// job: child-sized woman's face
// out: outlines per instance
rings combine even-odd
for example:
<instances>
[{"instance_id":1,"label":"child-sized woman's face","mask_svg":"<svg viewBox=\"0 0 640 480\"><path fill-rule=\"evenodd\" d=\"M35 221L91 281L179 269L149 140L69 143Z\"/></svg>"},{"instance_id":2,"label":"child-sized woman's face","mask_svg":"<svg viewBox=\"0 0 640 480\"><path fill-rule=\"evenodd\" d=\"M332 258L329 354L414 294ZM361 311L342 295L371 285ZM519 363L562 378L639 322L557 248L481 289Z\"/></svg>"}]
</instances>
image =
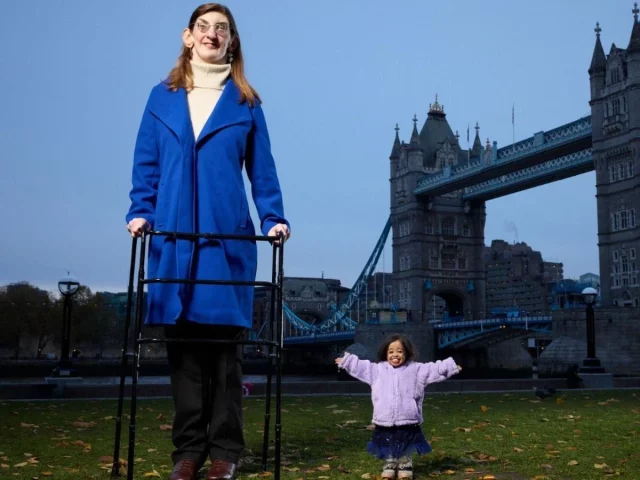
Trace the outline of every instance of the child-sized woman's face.
<instances>
[{"instance_id":1,"label":"child-sized woman's face","mask_svg":"<svg viewBox=\"0 0 640 480\"><path fill-rule=\"evenodd\" d=\"M394 367L398 367L402 365L405 361L405 350L401 341L395 341L391 343L387 349L387 361Z\"/></svg>"}]
</instances>

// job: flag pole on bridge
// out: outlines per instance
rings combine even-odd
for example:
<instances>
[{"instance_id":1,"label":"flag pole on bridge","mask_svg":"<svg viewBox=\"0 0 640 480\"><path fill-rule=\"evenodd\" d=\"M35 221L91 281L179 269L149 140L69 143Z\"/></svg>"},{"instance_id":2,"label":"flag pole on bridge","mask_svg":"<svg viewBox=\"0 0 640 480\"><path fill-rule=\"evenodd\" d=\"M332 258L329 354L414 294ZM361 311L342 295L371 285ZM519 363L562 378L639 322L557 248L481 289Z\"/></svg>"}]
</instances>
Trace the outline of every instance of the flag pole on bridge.
<instances>
[{"instance_id":1,"label":"flag pole on bridge","mask_svg":"<svg viewBox=\"0 0 640 480\"><path fill-rule=\"evenodd\" d=\"M512 145L515 145L515 103L513 103L512 108L512 139L513 137Z\"/></svg>"}]
</instances>

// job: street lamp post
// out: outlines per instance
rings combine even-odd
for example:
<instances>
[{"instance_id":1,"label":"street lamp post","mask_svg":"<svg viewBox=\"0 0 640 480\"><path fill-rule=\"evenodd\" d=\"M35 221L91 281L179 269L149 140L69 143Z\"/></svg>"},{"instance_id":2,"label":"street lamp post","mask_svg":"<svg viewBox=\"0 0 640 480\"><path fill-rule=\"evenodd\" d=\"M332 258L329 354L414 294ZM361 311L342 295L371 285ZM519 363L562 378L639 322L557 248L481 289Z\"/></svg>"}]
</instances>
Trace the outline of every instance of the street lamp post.
<instances>
[{"instance_id":1,"label":"street lamp post","mask_svg":"<svg viewBox=\"0 0 640 480\"><path fill-rule=\"evenodd\" d=\"M62 328L61 351L60 359L56 368L52 374L53 377L68 377L73 376L72 363L69 356L71 328L71 311L72 297L77 293L80 283L69 274L58 281L58 288L63 297L63 317Z\"/></svg>"},{"instance_id":2,"label":"street lamp post","mask_svg":"<svg viewBox=\"0 0 640 480\"><path fill-rule=\"evenodd\" d=\"M581 292L585 303L587 305L586 316L587 353L586 357L583 361L582 373L604 373L605 371L596 355L595 334L595 319L594 304L597 297L598 293L593 287L587 287Z\"/></svg>"}]
</instances>

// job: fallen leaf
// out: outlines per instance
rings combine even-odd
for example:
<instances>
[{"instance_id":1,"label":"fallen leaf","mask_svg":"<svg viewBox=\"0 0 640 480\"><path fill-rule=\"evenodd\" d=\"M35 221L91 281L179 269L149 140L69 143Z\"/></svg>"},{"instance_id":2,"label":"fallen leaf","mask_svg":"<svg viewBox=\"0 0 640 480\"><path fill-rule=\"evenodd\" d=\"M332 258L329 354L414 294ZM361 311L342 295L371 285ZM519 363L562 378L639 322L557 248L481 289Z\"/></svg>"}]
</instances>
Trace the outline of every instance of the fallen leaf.
<instances>
[{"instance_id":1,"label":"fallen leaf","mask_svg":"<svg viewBox=\"0 0 640 480\"><path fill-rule=\"evenodd\" d=\"M575 460L570 460L572 461L569 461L567 465L570 466L575 466L579 464L579 462Z\"/></svg>"},{"instance_id":2,"label":"fallen leaf","mask_svg":"<svg viewBox=\"0 0 640 480\"><path fill-rule=\"evenodd\" d=\"M80 421L76 421L72 423L73 426L79 428L90 428L96 425L95 424L94 422L86 422Z\"/></svg>"},{"instance_id":3,"label":"fallen leaf","mask_svg":"<svg viewBox=\"0 0 640 480\"><path fill-rule=\"evenodd\" d=\"M483 405L480 408L482 412L484 412L488 411L489 408L487 406Z\"/></svg>"},{"instance_id":4,"label":"fallen leaf","mask_svg":"<svg viewBox=\"0 0 640 480\"><path fill-rule=\"evenodd\" d=\"M146 471L143 475L143 477L161 477L161 475L155 470L147 472Z\"/></svg>"},{"instance_id":5,"label":"fallen leaf","mask_svg":"<svg viewBox=\"0 0 640 480\"><path fill-rule=\"evenodd\" d=\"M522 453L524 450L520 448L517 447L513 447L513 451L517 453Z\"/></svg>"},{"instance_id":6,"label":"fallen leaf","mask_svg":"<svg viewBox=\"0 0 640 480\"><path fill-rule=\"evenodd\" d=\"M164 424L159 426L160 430L165 431L173 430L172 429L172 425Z\"/></svg>"}]
</instances>

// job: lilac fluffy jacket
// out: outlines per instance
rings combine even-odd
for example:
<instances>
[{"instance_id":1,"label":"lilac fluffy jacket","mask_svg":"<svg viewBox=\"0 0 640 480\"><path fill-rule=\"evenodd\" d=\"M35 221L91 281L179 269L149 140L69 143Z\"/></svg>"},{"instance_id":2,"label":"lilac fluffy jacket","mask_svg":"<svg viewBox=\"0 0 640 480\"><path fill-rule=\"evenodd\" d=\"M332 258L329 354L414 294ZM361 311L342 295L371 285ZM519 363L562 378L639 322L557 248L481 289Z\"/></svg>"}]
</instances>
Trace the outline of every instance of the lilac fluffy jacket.
<instances>
[{"instance_id":1,"label":"lilac fluffy jacket","mask_svg":"<svg viewBox=\"0 0 640 480\"><path fill-rule=\"evenodd\" d=\"M423 422L422 408L425 391L425 387L429 384L446 380L459 372L456 363L451 357L441 361L422 363L410 361L396 368L386 361L376 363L359 359L356 355L345 353L344 360L341 367L352 376L370 385L372 390L373 416L372 424L383 426L393 426L419 424Z\"/></svg>"}]
</instances>

